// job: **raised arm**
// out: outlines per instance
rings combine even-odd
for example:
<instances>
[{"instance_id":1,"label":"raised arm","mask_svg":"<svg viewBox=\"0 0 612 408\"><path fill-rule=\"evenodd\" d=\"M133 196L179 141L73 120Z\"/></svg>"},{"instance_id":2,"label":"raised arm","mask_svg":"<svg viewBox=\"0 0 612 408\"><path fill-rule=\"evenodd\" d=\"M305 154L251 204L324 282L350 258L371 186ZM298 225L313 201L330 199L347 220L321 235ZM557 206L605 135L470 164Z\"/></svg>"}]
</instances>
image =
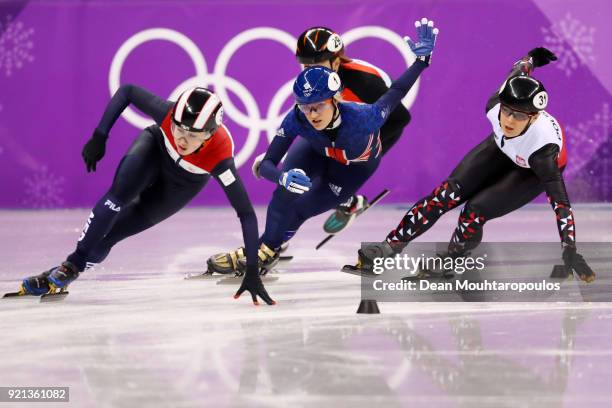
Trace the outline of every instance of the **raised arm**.
<instances>
[{"instance_id":1,"label":"raised arm","mask_svg":"<svg viewBox=\"0 0 612 408\"><path fill-rule=\"evenodd\" d=\"M107 136L114 124L122 113L129 105L133 105L160 125L167 114L173 103L159 97L145 89L135 85L127 84L120 87L110 100L96 129Z\"/></svg>"},{"instance_id":2,"label":"raised arm","mask_svg":"<svg viewBox=\"0 0 612 408\"><path fill-rule=\"evenodd\" d=\"M502 89L506 81L515 76L522 75L530 75L536 67L540 67L548 64L553 61L557 60L557 56L549 50L543 47L537 47L528 52L528 54L516 62L515 62L511 71L505 80L500 89ZM486 112L487 112L499 103L499 89L493 93L487 102L486 107Z\"/></svg>"},{"instance_id":3,"label":"raised arm","mask_svg":"<svg viewBox=\"0 0 612 408\"><path fill-rule=\"evenodd\" d=\"M359 81L362 85L350 90L363 102L369 104L373 104L389 89L386 83L380 76L356 70L345 70L343 73L343 83L351 82L354 83ZM406 107L400 103L390 114L388 119L380 129L381 134L381 138L386 140L386 147L387 151L400 137L404 129L409 123L411 119L410 113Z\"/></svg>"},{"instance_id":4,"label":"raised arm","mask_svg":"<svg viewBox=\"0 0 612 408\"><path fill-rule=\"evenodd\" d=\"M376 111L380 111L374 124L379 129L388 119L392 111L400 104L401 100L410 90L423 70L429 66L439 30L433 27L433 22L424 18L420 21L415 22L417 33L417 42L415 43L409 38L406 39L412 51L417 57L416 61L397 79L393 82L388 90L373 104Z\"/></svg>"}]
</instances>

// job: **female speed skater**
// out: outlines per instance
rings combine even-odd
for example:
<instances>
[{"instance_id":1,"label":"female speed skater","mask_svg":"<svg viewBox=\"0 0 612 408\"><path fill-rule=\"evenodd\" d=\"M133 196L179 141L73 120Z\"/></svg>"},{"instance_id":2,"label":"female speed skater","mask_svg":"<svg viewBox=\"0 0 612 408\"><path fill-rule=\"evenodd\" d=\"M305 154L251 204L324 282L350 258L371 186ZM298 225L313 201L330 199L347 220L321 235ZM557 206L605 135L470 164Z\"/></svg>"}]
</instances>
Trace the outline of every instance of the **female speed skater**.
<instances>
[{"instance_id":1,"label":"female speed skater","mask_svg":"<svg viewBox=\"0 0 612 408\"><path fill-rule=\"evenodd\" d=\"M445 181L435 188L431 194L417 201L407 212L398 226L388 234L385 241L367 246L358 252L359 259L356 268L365 270L372 263L374 258L392 256L400 251L410 242L425 232L446 212L465 203L449 244L447 256L457 257L474 248L481 242L485 223L495 218L501 217L527 204L542 192L546 192L556 218L557 227L562 245L562 257L567 270L574 271L583 281L592 282L596 275L576 249L575 222L562 174L567 161L565 138L562 128L554 117L545 111L549 97L542 83L530 75L534 68L544 66L558 58L547 49L540 47L532 50L515 64L511 73L498 92L493 95L486 106L486 115L492 126L492 133L466 155Z\"/></svg>"},{"instance_id":2,"label":"female speed skater","mask_svg":"<svg viewBox=\"0 0 612 408\"><path fill-rule=\"evenodd\" d=\"M409 45L418 58L416 62L392 84L388 91L373 104L363 104L339 102L334 98L341 88L341 82L337 73L322 66L308 67L299 75L294 83L293 91L297 105L283 120L258 169L258 173L264 178L278 185L268 206L265 230L260 240L259 259L261 272L265 273L277 262L281 244L292 237L304 221L333 208L351 197L374 172L379 165L381 154L380 129L429 63L438 32L433 26L433 22L423 19L416 23L418 40L416 44L409 40ZM215 255L208 260L209 272L230 273L236 270L243 256L243 248L234 251ZM281 170L276 167L289 149Z\"/></svg>"},{"instance_id":3,"label":"female speed skater","mask_svg":"<svg viewBox=\"0 0 612 408\"><path fill-rule=\"evenodd\" d=\"M257 260L258 234L257 220L247 193L234 164L233 156L234 146L229 130L223 125L223 106L217 95L207 89L198 87L189 89L182 93L177 102L164 100L137 86L123 85L113 96L91 138L83 148L82 155L88 171L95 171L97 163L103 158L109 132L125 108L132 103L157 123L143 130L120 162L109 190L95 205L87 221L74 251L61 264L39 275L24 279L18 295L39 295L60 293L88 267L103 261L114 245L128 237L139 233L159 223L185 207L204 187L212 175L220 184L240 219L245 247L245 275L235 298L239 297L244 291L249 291L255 304L259 295L268 305L275 303L267 293L259 277Z\"/></svg>"},{"instance_id":4,"label":"female speed skater","mask_svg":"<svg viewBox=\"0 0 612 408\"><path fill-rule=\"evenodd\" d=\"M388 89L391 84L390 78L383 70L368 62L348 57L341 36L329 28L317 26L305 30L298 38L296 48L296 59L305 68L312 66L323 66L337 72L343 86L340 92L340 99L345 102L375 103ZM331 234L338 232L347 226L366 208L367 202L365 196L355 194L338 206L324 224L324 231ZM390 114L384 125L380 128L381 156L383 157L399 139L411 119L411 115L401 102Z\"/></svg>"}]
</instances>

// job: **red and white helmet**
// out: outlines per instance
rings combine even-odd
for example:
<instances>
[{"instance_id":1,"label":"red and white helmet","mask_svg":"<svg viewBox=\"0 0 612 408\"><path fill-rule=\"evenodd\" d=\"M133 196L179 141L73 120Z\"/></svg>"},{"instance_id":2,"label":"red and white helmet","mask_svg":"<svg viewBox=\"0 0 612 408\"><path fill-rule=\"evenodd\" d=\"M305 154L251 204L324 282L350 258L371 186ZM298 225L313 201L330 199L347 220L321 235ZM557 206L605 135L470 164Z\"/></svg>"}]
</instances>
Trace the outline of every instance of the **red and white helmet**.
<instances>
[{"instance_id":1,"label":"red and white helmet","mask_svg":"<svg viewBox=\"0 0 612 408\"><path fill-rule=\"evenodd\" d=\"M193 132L205 132L212 135L222 123L223 119L223 107L221 101L215 93L205 88L199 87L189 89L182 93L175 105L172 112L172 119L174 124L185 130Z\"/></svg>"}]
</instances>

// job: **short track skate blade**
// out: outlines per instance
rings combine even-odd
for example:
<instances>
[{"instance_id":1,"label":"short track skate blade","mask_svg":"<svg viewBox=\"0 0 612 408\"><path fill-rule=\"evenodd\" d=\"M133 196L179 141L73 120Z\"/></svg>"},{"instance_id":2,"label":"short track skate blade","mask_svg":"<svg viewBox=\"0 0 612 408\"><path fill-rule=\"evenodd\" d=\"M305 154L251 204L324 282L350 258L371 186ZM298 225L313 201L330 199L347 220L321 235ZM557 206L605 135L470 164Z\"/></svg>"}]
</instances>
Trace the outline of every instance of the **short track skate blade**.
<instances>
[{"instance_id":1,"label":"short track skate blade","mask_svg":"<svg viewBox=\"0 0 612 408\"><path fill-rule=\"evenodd\" d=\"M279 259L280 262L287 262L293 260L294 256L293 256L287 255L289 256L280 256Z\"/></svg>"},{"instance_id":2,"label":"short track skate blade","mask_svg":"<svg viewBox=\"0 0 612 408\"><path fill-rule=\"evenodd\" d=\"M68 291L64 291L62 292L49 294L45 294L41 296L40 302L43 303L58 302L63 300L68 296L69 292Z\"/></svg>"},{"instance_id":3,"label":"short track skate blade","mask_svg":"<svg viewBox=\"0 0 612 408\"><path fill-rule=\"evenodd\" d=\"M217 280L217 285L235 285L239 286L242 282L243 277L241 276L235 277L237 276L230 276L232 277L227 277L218 281ZM280 278L277 276L271 276L267 275L261 276L261 281L265 284L277 281Z\"/></svg>"},{"instance_id":4,"label":"short track skate blade","mask_svg":"<svg viewBox=\"0 0 612 408\"><path fill-rule=\"evenodd\" d=\"M215 280L223 277L227 275L218 274L214 274L206 272L204 273L194 273L186 274L184 278L184 280Z\"/></svg>"},{"instance_id":5,"label":"short track skate blade","mask_svg":"<svg viewBox=\"0 0 612 408\"><path fill-rule=\"evenodd\" d=\"M347 273L358 276L363 277L372 277L377 276L371 273L363 271L362 269L354 265L344 265L342 269L341 268L341 272Z\"/></svg>"},{"instance_id":6,"label":"short track skate blade","mask_svg":"<svg viewBox=\"0 0 612 408\"><path fill-rule=\"evenodd\" d=\"M24 294L20 292L10 292L12 293L8 293L4 294L2 298L5 299L25 298L30 298L35 297L35 296L27 294Z\"/></svg>"}]
</instances>

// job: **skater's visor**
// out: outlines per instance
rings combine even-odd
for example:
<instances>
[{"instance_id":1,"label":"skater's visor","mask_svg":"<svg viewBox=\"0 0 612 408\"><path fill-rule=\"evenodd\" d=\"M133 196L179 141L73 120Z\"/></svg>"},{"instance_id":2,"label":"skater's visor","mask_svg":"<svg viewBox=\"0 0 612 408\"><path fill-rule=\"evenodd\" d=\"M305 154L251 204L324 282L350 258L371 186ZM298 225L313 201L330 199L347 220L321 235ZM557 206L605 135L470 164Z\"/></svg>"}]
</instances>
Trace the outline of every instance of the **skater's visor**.
<instances>
[{"instance_id":1,"label":"skater's visor","mask_svg":"<svg viewBox=\"0 0 612 408\"><path fill-rule=\"evenodd\" d=\"M313 112L320 113L331 108L333 105L330 99L324 101L315 103L307 104L297 104L298 108L305 114L308 114Z\"/></svg>"},{"instance_id":2,"label":"skater's visor","mask_svg":"<svg viewBox=\"0 0 612 408\"><path fill-rule=\"evenodd\" d=\"M209 139L212 135L212 133L207 131L193 132L195 131L189 131L182 128L173 123L173 127L172 131L174 135L178 138L183 137L189 140L202 141Z\"/></svg>"},{"instance_id":3,"label":"skater's visor","mask_svg":"<svg viewBox=\"0 0 612 408\"><path fill-rule=\"evenodd\" d=\"M521 121L525 121L536 114L537 113L530 113L516 110L509 107L503 104L502 103L500 109L503 115L507 117L513 116L516 120Z\"/></svg>"}]
</instances>

